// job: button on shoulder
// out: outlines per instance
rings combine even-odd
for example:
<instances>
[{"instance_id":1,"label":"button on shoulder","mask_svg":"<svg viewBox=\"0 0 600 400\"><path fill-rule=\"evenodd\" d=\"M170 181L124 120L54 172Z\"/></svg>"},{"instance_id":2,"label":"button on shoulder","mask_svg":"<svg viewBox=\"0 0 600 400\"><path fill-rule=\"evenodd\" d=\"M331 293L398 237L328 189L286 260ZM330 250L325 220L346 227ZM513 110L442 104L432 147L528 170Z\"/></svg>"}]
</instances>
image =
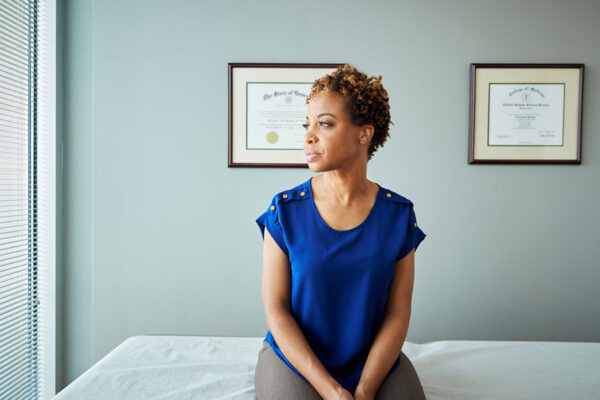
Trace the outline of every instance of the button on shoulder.
<instances>
[{"instance_id":1,"label":"button on shoulder","mask_svg":"<svg viewBox=\"0 0 600 400\"><path fill-rule=\"evenodd\" d=\"M309 198L307 189L304 184L299 184L299 185L283 191L276 193L273 197L269 209L274 215L278 214L279 208L285 204L306 199Z\"/></svg>"},{"instance_id":2,"label":"button on shoulder","mask_svg":"<svg viewBox=\"0 0 600 400\"><path fill-rule=\"evenodd\" d=\"M280 192L275 195L276 203L286 203L292 201L294 198L294 194L292 190L286 190L281 192Z\"/></svg>"},{"instance_id":3,"label":"button on shoulder","mask_svg":"<svg viewBox=\"0 0 600 400\"><path fill-rule=\"evenodd\" d=\"M279 203L287 203L308 198L307 193L308 195L306 188L301 184L294 187L277 193L275 197Z\"/></svg>"},{"instance_id":4,"label":"button on shoulder","mask_svg":"<svg viewBox=\"0 0 600 400\"><path fill-rule=\"evenodd\" d=\"M394 202L398 203L402 203L412 205L412 201L401 195L391 190L382 188L383 192L385 195L385 199Z\"/></svg>"}]
</instances>

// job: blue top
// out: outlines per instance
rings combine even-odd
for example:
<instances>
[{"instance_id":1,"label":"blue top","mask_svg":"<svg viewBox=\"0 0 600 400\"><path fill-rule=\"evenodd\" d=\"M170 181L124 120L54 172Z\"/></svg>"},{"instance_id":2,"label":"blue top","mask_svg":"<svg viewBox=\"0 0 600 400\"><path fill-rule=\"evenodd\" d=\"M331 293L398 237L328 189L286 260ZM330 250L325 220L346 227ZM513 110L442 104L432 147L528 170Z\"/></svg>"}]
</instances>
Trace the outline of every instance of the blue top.
<instances>
[{"instance_id":1,"label":"blue top","mask_svg":"<svg viewBox=\"0 0 600 400\"><path fill-rule=\"evenodd\" d=\"M276 194L267 210L256 219L263 238L265 226L279 246L289 258L291 269L291 312L311 348L327 370L345 389L353 393L358 383L371 346L382 322L388 296L388 290L394 275L396 262L418 247L426 235L417 225L412 202L404 197L380 186L373 206L369 214L361 224L349 230L338 231L327 225L318 212L312 196L311 177L305 183ZM264 340L270 344L276 354L297 374L308 382L283 355L269 330ZM390 374L396 368L400 361L400 355L390 370Z\"/></svg>"}]
</instances>

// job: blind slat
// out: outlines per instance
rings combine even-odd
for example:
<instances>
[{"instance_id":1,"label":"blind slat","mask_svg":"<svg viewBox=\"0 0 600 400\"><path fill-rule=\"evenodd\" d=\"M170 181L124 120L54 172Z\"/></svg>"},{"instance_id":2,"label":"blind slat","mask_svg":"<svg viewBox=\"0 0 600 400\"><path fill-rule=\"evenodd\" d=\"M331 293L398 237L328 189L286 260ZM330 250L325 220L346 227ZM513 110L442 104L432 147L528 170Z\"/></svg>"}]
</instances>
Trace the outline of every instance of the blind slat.
<instances>
[{"instance_id":1,"label":"blind slat","mask_svg":"<svg viewBox=\"0 0 600 400\"><path fill-rule=\"evenodd\" d=\"M4 384L9 383L11 379L11 375L15 375L19 373L19 369L26 365L32 360L37 357L37 352L23 352L22 350L18 350L12 354L10 359L7 359L4 368L0 368L0 376L7 376L5 380L0 382L0 387ZM26 342L22 344L25 348L30 343Z\"/></svg>"},{"instance_id":2,"label":"blind slat","mask_svg":"<svg viewBox=\"0 0 600 400\"><path fill-rule=\"evenodd\" d=\"M29 37L31 37L29 28L22 24L13 24L14 17L9 14L2 11L2 3L0 3L0 21L5 31L10 33L12 38L18 41L23 41L27 43L29 41ZM23 52L27 55L27 50Z\"/></svg>"},{"instance_id":3,"label":"blind slat","mask_svg":"<svg viewBox=\"0 0 600 400\"><path fill-rule=\"evenodd\" d=\"M4 276L0 279L0 285L3 284L8 284L9 282L13 283L20 282L27 282L28 276L28 274L26 270L22 269L19 271L14 271L11 273ZM0 304L0 311L4 305L5 304Z\"/></svg>"},{"instance_id":4,"label":"blind slat","mask_svg":"<svg viewBox=\"0 0 600 400\"><path fill-rule=\"evenodd\" d=\"M30 339L27 336L19 334L25 329L29 329L28 328L27 324L22 324L16 326L15 330L13 330L11 335L7 335L6 334L7 338L0 342L0 349L6 349L11 347L14 342L21 341L26 341ZM5 350L0 350L3 355Z\"/></svg>"},{"instance_id":5,"label":"blind slat","mask_svg":"<svg viewBox=\"0 0 600 400\"><path fill-rule=\"evenodd\" d=\"M25 340L29 339L25 332L30 329L29 324L25 321L29 320L25 314L22 319L23 323L19 324L18 323L14 324L12 329L8 329L4 335L2 335L3 339L0 343L4 346L12 342L12 341L21 339Z\"/></svg>"},{"instance_id":6,"label":"blind slat","mask_svg":"<svg viewBox=\"0 0 600 400\"><path fill-rule=\"evenodd\" d=\"M28 312L30 309L27 299L22 299L19 301L14 302L9 304L8 302L6 306L0 306L0 317L4 318L5 314L7 316L16 314L18 315L22 315ZM0 348L0 354L2 354L4 360L5 355L5 351Z\"/></svg>"},{"instance_id":7,"label":"blind slat","mask_svg":"<svg viewBox=\"0 0 600 400\"><path fill-rule=\"evenodd\" d=\"M23 76L22 72L16 71L13 69L0 65L0 79L10 82L17 87L27 88L28 84L28 80L27 76Z\"/></svg>"},{"instance_id":8,"label":"blind slat","mask_svg":"<svg viewBox=\"0 0 600 400\"><path fill-rule=\"evenodd\" d=\"M20 271L16 271L0 279L0 285L4 286L8 286L10 284L19 284L26 285L28 284L29 274L26 270L21 269ZM4 302L0 302L0 316L1 314L1 309Z\"/></svg>"},{"instance_id":9,"label":"blind slat","mask_svg":"<svg viewBox=\"0 0 600 400\"><path fill-rule=\"evenodd\" d=\"M10 121L14 123L16 121L24 124L27 123L27 115L18 111L19 110L13 110L13 111L0 107L0 118L4 120ZM26 150L27 146L26 147L27 143L20 143L14 142L20 146L20 149Z\"/></svg>"},{"instance_id":10,"label":"blind slat","mask_svg":"<svg viewBox=\"0 0 600 400\"><path fill-rule=\"evenodd\" d=\"M5 301L11 297L21 292L23 289L20 285L16 285L12 288L7 287L5 294L4 291L0 297L0 301Z\"/></svg>"},{"instance_id":11,"label":"blind slat","mask_svg":"<svg viewBox=\"0 0 600 400\"><path fill-rule=\"evenodd\" d=\"M28 74L31 72L23 64L24 62L28 62L30 55L27 53L23 53L19 52L19 45L15 43L13 44L10 42L5 40L5 37L0 48L1 61L1 65L5 68L10 69L18 73L23 73ZM4 35L5 33L0 30L0 34ZM0 23L2 22L0 18Z\"/></svg>"},{"instance_id":12,"label":"blind slat","mask_svg":"<svg viewBox=\"0 0 600 400\"><path fill-rule=\"evenodd\" d=\"M0 2L0 15L4 16L7 20L6 26L10 26L19 29L19 31L30 33L32 35L34 34L34 30L32 22L32 16L33 10L28 10L25 12L21 12L13 7L11 7L11 3L7 0L3 0L5 1Z\"/></svg>"},{"instance_id":13,"label":"blind slat","mask_svg":"<svg viewBox=\"0 0 600 400\"><path fill-rule=\"evenodd\" d=\"M28 304L22 296L18 296L14 295L13 296L6 299L1 302L0 303L0 313L6 313L18 306L22 305L23 304Z\"/></svg>"},{"instance_id":14,"label":"blind slat","mask_svg":"<svg viewBox=\"0 0 600 400\"><path fill-rule=\"evenodd\" d=\"M22 54L27 54L27 43L28 39L24 32L20 32L13 29L5 24L1 24L0 27L0 33L2 34L3 38L2 44L8 43L12 44L14 48L23 48Z\"/></svg>"},{"instance_id":15,"label":"blind slat","mask_svg":"<svg viewBox=\"0 0 600 400\"><path fill-rule=\"evenodd\" d=\"M37 351L34 350L35 342L30 339L29 340L18 343L21 348L14 346L10 349L6 359L5 358L5 363L0 370L0 376L9 375L11 369L14 370L14 366L21 365L24 361L29 360L36 356ZM23 347L33 349L27 352L23 351ZM10 367L12 363L13 368ZM7 379L11 379L8 376ZM2 384L1 380L0 384Z\"/></svg>"},{"instance_id":16,"label":"blind slat","mask_svg":"<svg viewBox=\"0 0 600 400\"><path fill-rule=\"evenodd\" d=\"M34 239L37 235L36 231L31 231L23 229L23 230L16 231L12 231L0 233L0 244L3 245L8 243L12 243L12 239L24 238L25 239L30 240ZM8 233L13 233L15 232L19 232L19 234L13 235L12 236L7 234Z\"/></svg>"},{"instance_id":17,"label":"blind slat","mask_svg":"<svg viewBox=\"0 0 600 400\"><path fill-rule=\"evenodd\" d=\"M19 94L22 96L28 96L27 87L20 87L7 80L3 79L4 80L0 80L0 92L2 93L6 93Z\"/></svg>"},{"instance_id":18,"label":"blind slat","mask_svg":"<svg viewBox=\"0 0 600 400\"><path fill-rule=\"evenodd\" d=\"M15 399L30 398L36 391L38 383L32 379L28 379L24 378L27 383L22 385L23 378L20 382L11 382L11 384L6 387L11 389L1 392L0 393L0 398L5 399Z\"/></svg>"},{"instance_id":19,"label":"blind slat","mask_svg":"<svg viewBox=\"0 0 600 400\"><path fill-rule=\"evenodd\" d=\"M25 264L26 263L22 263L9 267L2 267L1 269L2 273L0 274L0 278L3 278L9 275L11 272L12 271L16 269L22 269L22 268ZM0 305L2 302L2 298L0 295ZM1 294L4 295L4 292Z\"/></svg>"},{"instance_id":20,"label":"blind slat","mask_svg":"<svg viewBox=\"0 0 600 400\"><path fill-rule=\"evenodd\" d=\"M14 316L10 316L6 317L7 319L7 324L0 329L0 334L4 335L6 331L7 333L12 328L18 326L25 321L29 321L32 319L27 315L22 314L20 315Z\"/></svg>"},{"instance_id":21,"label":"blind slat","mask_svg":"<svg viewBox=\"0 0 600 400\"><path fill-rule=\"evenodd\" d=\"M5 301L12 295L19 295L17 294L23 295L22 291L26 291L33 288L30 288L29 284L22 282L13 282L5 285L6 289L6 296L3 294L2 300ZM10 321L6 320L0 328L0 332L7 327Z\"/></svg>"},{"instance_id":22,"label":"blind slat","mask_svg":"<svg viewBox=\"0 0 600 400\"><path fill-rule=\"evenodd\" d=\"M26 357L22 363L18 367L14 368L14 372L9 375L11 379L7 379L6 384L0 384L0 387L13 387L15 388L6 392L6 396L14 396L12 397L4 397L5 395L0 396L0 398L5 399L11 399L24 398L22 397L16 397L22 395L23 391L27 389L32 383L32 378L36 379L24 373L31 369L31 366L34 362L37 353L32 353L32 356ZM14 380L14 376L18 376L20 378L18 380ZM21 383L18 385L15 383L17 382ZM27 382L27 384L23 384L23 382Z\"/></svg>"},{"instance_id":23,"label":"blind slat","mask_svg":"<svg viewBox=\"0 0 600 400\"><path fill-rule=\"evenodd\" d=\"M5 4L9 5L10 6L16 10L16 12L22 11L24 12L24 16L26 17L28 12L39 8L37 2L26 1L12 0L3 0Z\"/></svg>"}]
</instances>

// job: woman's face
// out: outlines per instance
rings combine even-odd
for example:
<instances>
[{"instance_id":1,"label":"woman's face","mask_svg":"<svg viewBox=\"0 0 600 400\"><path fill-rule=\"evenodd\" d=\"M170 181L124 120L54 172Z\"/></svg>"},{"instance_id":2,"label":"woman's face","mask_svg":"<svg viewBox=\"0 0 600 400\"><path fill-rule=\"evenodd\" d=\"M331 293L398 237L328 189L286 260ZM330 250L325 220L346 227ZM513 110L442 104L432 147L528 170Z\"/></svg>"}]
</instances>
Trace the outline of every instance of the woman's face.
<instances>
[{"instance_id":1,"label":"woman's face","mask_svg":"<svg viewBox=\"0 0 600 400\"><path fill-rule=\"evenodd\" d=\"M343 98L339 95L326 92L321 92L309 101L307 108L307 115L305 127L304 146L305 158L310 168L313 172L348 168L362 158L367 159L367 151L373 131L372 125L358 126L351 123L350 116L344 108Z\"/></svg>"}]
</instances>

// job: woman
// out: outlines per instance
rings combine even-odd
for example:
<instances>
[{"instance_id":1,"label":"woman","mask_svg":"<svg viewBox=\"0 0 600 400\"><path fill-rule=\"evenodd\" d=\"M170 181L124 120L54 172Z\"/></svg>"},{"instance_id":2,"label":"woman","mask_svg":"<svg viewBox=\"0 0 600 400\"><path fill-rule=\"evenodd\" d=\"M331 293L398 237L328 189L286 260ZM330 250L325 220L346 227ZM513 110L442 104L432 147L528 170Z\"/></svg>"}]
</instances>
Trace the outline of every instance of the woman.
<instances>
[{"instance_id":1,"label":"woman","mask_svg":"<svg viewBox=\"0 0 600 400\"><path fill-rule=\"evenodd\" d=\"M264 237L262 295L269 329L260 351L255 373L255 386L258 399L426 399L414 366L401 350L408 329L414 276L414 252L426 235L418 226L411 201L367 179L367 162L388 137L390 120L388 96L379 78L369 77L347 64L314 82L308 98L304 149L310 170L321 174L274 196L268 209L256 220Z\"/></svg>"}]
</instances>

